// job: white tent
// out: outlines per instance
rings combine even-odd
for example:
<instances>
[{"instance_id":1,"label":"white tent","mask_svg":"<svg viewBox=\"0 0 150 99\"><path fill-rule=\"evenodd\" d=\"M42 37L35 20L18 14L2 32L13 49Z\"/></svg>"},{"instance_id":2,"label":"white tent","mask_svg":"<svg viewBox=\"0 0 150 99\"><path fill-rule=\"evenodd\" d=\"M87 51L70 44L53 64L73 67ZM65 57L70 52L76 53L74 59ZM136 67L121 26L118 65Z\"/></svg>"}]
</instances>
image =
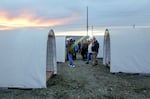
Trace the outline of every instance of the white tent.
<instances>
[{"instance_id":1,"label":"white tent","mask_svg":"<svg viewBox=\"0 0 150 99\"><path fill-rule=\"evenodd\" d=\"M12 87L19 88L46 88L46 73L47 71L51 71L55 74L57 73L56 62L56 54L55 50L56 50L55 42L55 38L53 30L49 30L51 31L40 29L41 30L31 29L19 29L21 30L1 31L0 32L0 80L0 87L9 87L14 88Z\"/></svg>"},{"instance_id":2,"label":"white tent","mask_svg":"<svg viewBox=\"0 0 150 99\"><path fill-rule=\"evenodd\" d=\"M104 36L103 35L101 36L95 36L96 39L99 43L99 51L97 57L99 58L103 58L103 46Z\"/></svg>"},{"instance_id":3,"label":"white tent","mask_svg":"<svg viewBox=\"0 0 150 99\"><path fill-rule=\"evenodd\" d=\"M66 37L64 36L56 36L56 56L57 62L65 62L65 56L66 54L65 49L66 51L65 45L65 41Z\"/></svg>"},{"instance_id":4,"label":"white tent","mask_svg":"<svg viewBox=\"0 0 150 99\"><path fill-rule=\"evenodd\" d=\"M104 63L105 65L110 64L110 72L117 72L134 73L150 73L150 51L150 29L135 28L131 29L111 29L110 32L106 31L104 39ZM110 33L110 39L109 37L108 33L109 35Z\"/></svg>"}]
</instances>

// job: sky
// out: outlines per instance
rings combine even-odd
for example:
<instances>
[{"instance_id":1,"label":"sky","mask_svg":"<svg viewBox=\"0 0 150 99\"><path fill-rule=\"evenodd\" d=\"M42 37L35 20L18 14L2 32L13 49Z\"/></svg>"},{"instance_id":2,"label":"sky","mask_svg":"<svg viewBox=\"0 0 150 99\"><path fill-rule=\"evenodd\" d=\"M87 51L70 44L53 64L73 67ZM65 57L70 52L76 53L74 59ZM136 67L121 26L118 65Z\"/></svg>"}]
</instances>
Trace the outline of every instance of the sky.
<instances>
[{"instance_id":1,"label":"sky","mask_svg":"<svg viewBox=\"0 0 150 99\"><path fill-rule=\"evenodd\" d=\"M98 33L103 32L104 28L117 27L132 27L133 25L138 26L142 26L149 27L150 25L150 0L0 0L0 31L17 29L20 28L47 28L54 29L54 30L57 34L61 34L66 33L69 35L74 34L72 33L86 34L87 12L87 5L88 7L88 21L89 33Z\"/></svg>"}]
</instances>

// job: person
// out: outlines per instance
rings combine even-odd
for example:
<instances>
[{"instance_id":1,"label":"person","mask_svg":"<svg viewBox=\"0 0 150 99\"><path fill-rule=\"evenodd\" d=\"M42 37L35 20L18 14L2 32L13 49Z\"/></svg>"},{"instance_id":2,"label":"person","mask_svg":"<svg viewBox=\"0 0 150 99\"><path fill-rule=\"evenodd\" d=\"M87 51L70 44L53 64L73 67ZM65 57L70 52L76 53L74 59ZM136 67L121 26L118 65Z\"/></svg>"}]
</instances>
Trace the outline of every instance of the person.
<instances>
[{"instance_id":1,"label":"person","mask_svg":"<svg viewBox=\"0 0 150 99\"><path fill-rule=\"evenodd\" d=\"M69 60L68 57L68 53L67 49L69 45L69 41L71 40L67 39L65 45L66 43L66 60L68 61Z\"/></svg>"},{"instance_id":2,"label":"person","mask_svg":"<svg viewBox=\"0 0 150 99\"><path fill-rule=\"evenodd\" d=\"M69 66L71 67L75 67L73 60L74 47L74 43L72 39L71 38L68 44L67 50L69 62Z\"/></svg>"},{"instance_id":3,"label":"person","mask_svg":"<svg viewBox=\"0 0 150 99\"><path fill-rule=\"evenodd\" d=\"M76 54L78 51L78 44L74 39L74 52L73 57L74 61L76 58Z\"/></svg>"},{"instance_id":4,"label":"person","mask_svg":"<svg viewBox=\"0 0 150 99\"><path fill-rule=\"evenodd\" d=\"M90 38L88 42L89 44L88 43L88 48L87 59L86 64L89 64L89 60L91 59L92 51L92 38Z\"/></svg>"},{"instance_id":5,"label":"person","mask_svg":"<svg viewBox=\"0 0 150 99\"><path fill-rule=\"evenodd\" d=\"M77 42L74 40L74 44L75 52L78 52L79 47Z\"/></svg>"},{"instance_id":6,"label":"person","mask_svg":"<svg viewBox=\"0 0 150 99\"><path fill-rule=\"evenodd\" d=\"M81 51L82 59L85 61L87 58L88 45L86 41L87 40L83 40L81 44Z\"/></svg>"},{"instance_id":7,"label":"person","mask_svg":"<svg viewBox=\"0 0 150 99\"><path fill-rule=\"evenodd\" d=\"M98 52L99 48L99 44L95 37L93 37L92 50L92 65L95 66L98 64L97 59Z\"/></svg>"}]
</instances>

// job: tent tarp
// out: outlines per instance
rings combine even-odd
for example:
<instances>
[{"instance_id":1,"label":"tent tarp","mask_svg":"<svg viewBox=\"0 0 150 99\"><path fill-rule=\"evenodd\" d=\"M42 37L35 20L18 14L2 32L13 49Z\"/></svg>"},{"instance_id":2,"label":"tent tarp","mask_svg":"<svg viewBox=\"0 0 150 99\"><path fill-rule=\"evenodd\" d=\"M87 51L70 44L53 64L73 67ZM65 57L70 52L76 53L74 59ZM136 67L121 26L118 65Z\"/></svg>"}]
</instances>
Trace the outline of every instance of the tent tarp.
<instances>
[{"instance_id":1,"label":"tent tarp","mask_svg":"<svg viewBox=\"0 0 150 99\"><path fill-rule=\"evenodd\" d=\"M66 56L65 51L65 41L66 37L64 36L57 36L56 39L56 56L57 62L65 62L65 54Z\"/></svg>"},{"instance_id":2,"label":"tent tarp","mask_svg":"<svg viewBox=\"0 0 150 99\"><path fill-rule=\"evenodd\" d=\"M117 72L134 73L150 73L150 52L149 54L150 48L150 29L138 29L134 28L136 29L111 29L110 32L110 46L111 46L110 50L111 56L110 54L111 59L110 66L110 72Z\"/></svg>"},{"instance_id":3,"label":"tent tarp","mask_svg":"<svg viewBox=\"0 0 150 99\"><path fill-rule=\"evenodd\" d=\"M0 87L10 87L29 88L46 88L46 72L47 48L47 44L49 32L49 30L43 30L25 29L21 29L21 30L1 31L0 32L0 65L1 63L0 70Z\"/></svg>"}]
</instances>

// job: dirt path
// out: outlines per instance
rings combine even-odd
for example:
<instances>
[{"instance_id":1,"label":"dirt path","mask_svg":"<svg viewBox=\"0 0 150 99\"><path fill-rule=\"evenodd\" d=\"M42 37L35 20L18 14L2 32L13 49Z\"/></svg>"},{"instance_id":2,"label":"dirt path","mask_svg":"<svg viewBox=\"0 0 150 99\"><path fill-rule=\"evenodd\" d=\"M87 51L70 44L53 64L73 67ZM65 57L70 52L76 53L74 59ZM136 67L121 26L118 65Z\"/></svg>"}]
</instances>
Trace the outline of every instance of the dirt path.
<instances>
[{"instance_id":1,"label":"dirt path","mask_svg":"<svg viewBox=\"0 0 150 99\"><path fill-rule=\"evenodd\" d=\"M53 85L59 89L59 92L58 90L56 91L58 98L63 97L63 99L70 97L67 99L100 99L98 98L110 99L114 98L115 99L123 99L132 98L137 99L150 98L150 77L146 77L138 75L117 74L113 74L109 73L109 69L103 66L102 64L102 60L99 60L99 65L95 67L92 67L91 64L85 64L85 62L81 60L76 60L78 61L75 61L76 66L75 68L71 68L68 66L67 65L68 63L63 64L59 64L58 68L59 72L58 76L54 78L54 82L49 81L49 85L47 85L52 87Z\"/></svg>"},{"instance_id":2,"label":"dirt path","mask_svg":"<svg viewBox=\"0 0 150 99\"><path fill-rule=\"evenodd\" d=\"M47 84L48 88L46 89L25 90L20 90L14 89L8 90L0 90L0 99L149 99L150 97L150 77L146 76L135 75L119 74L113 74L109 73L109 69L103 66L102 64L102 60L99 59L99 65L94 67L91 66L91 64L85 64L85 61L79 60L75 60L76 67L72 68L68 66L68 62L64 63L58 63L58 75L49 80Z\"/></svg>"}]
</instances>

